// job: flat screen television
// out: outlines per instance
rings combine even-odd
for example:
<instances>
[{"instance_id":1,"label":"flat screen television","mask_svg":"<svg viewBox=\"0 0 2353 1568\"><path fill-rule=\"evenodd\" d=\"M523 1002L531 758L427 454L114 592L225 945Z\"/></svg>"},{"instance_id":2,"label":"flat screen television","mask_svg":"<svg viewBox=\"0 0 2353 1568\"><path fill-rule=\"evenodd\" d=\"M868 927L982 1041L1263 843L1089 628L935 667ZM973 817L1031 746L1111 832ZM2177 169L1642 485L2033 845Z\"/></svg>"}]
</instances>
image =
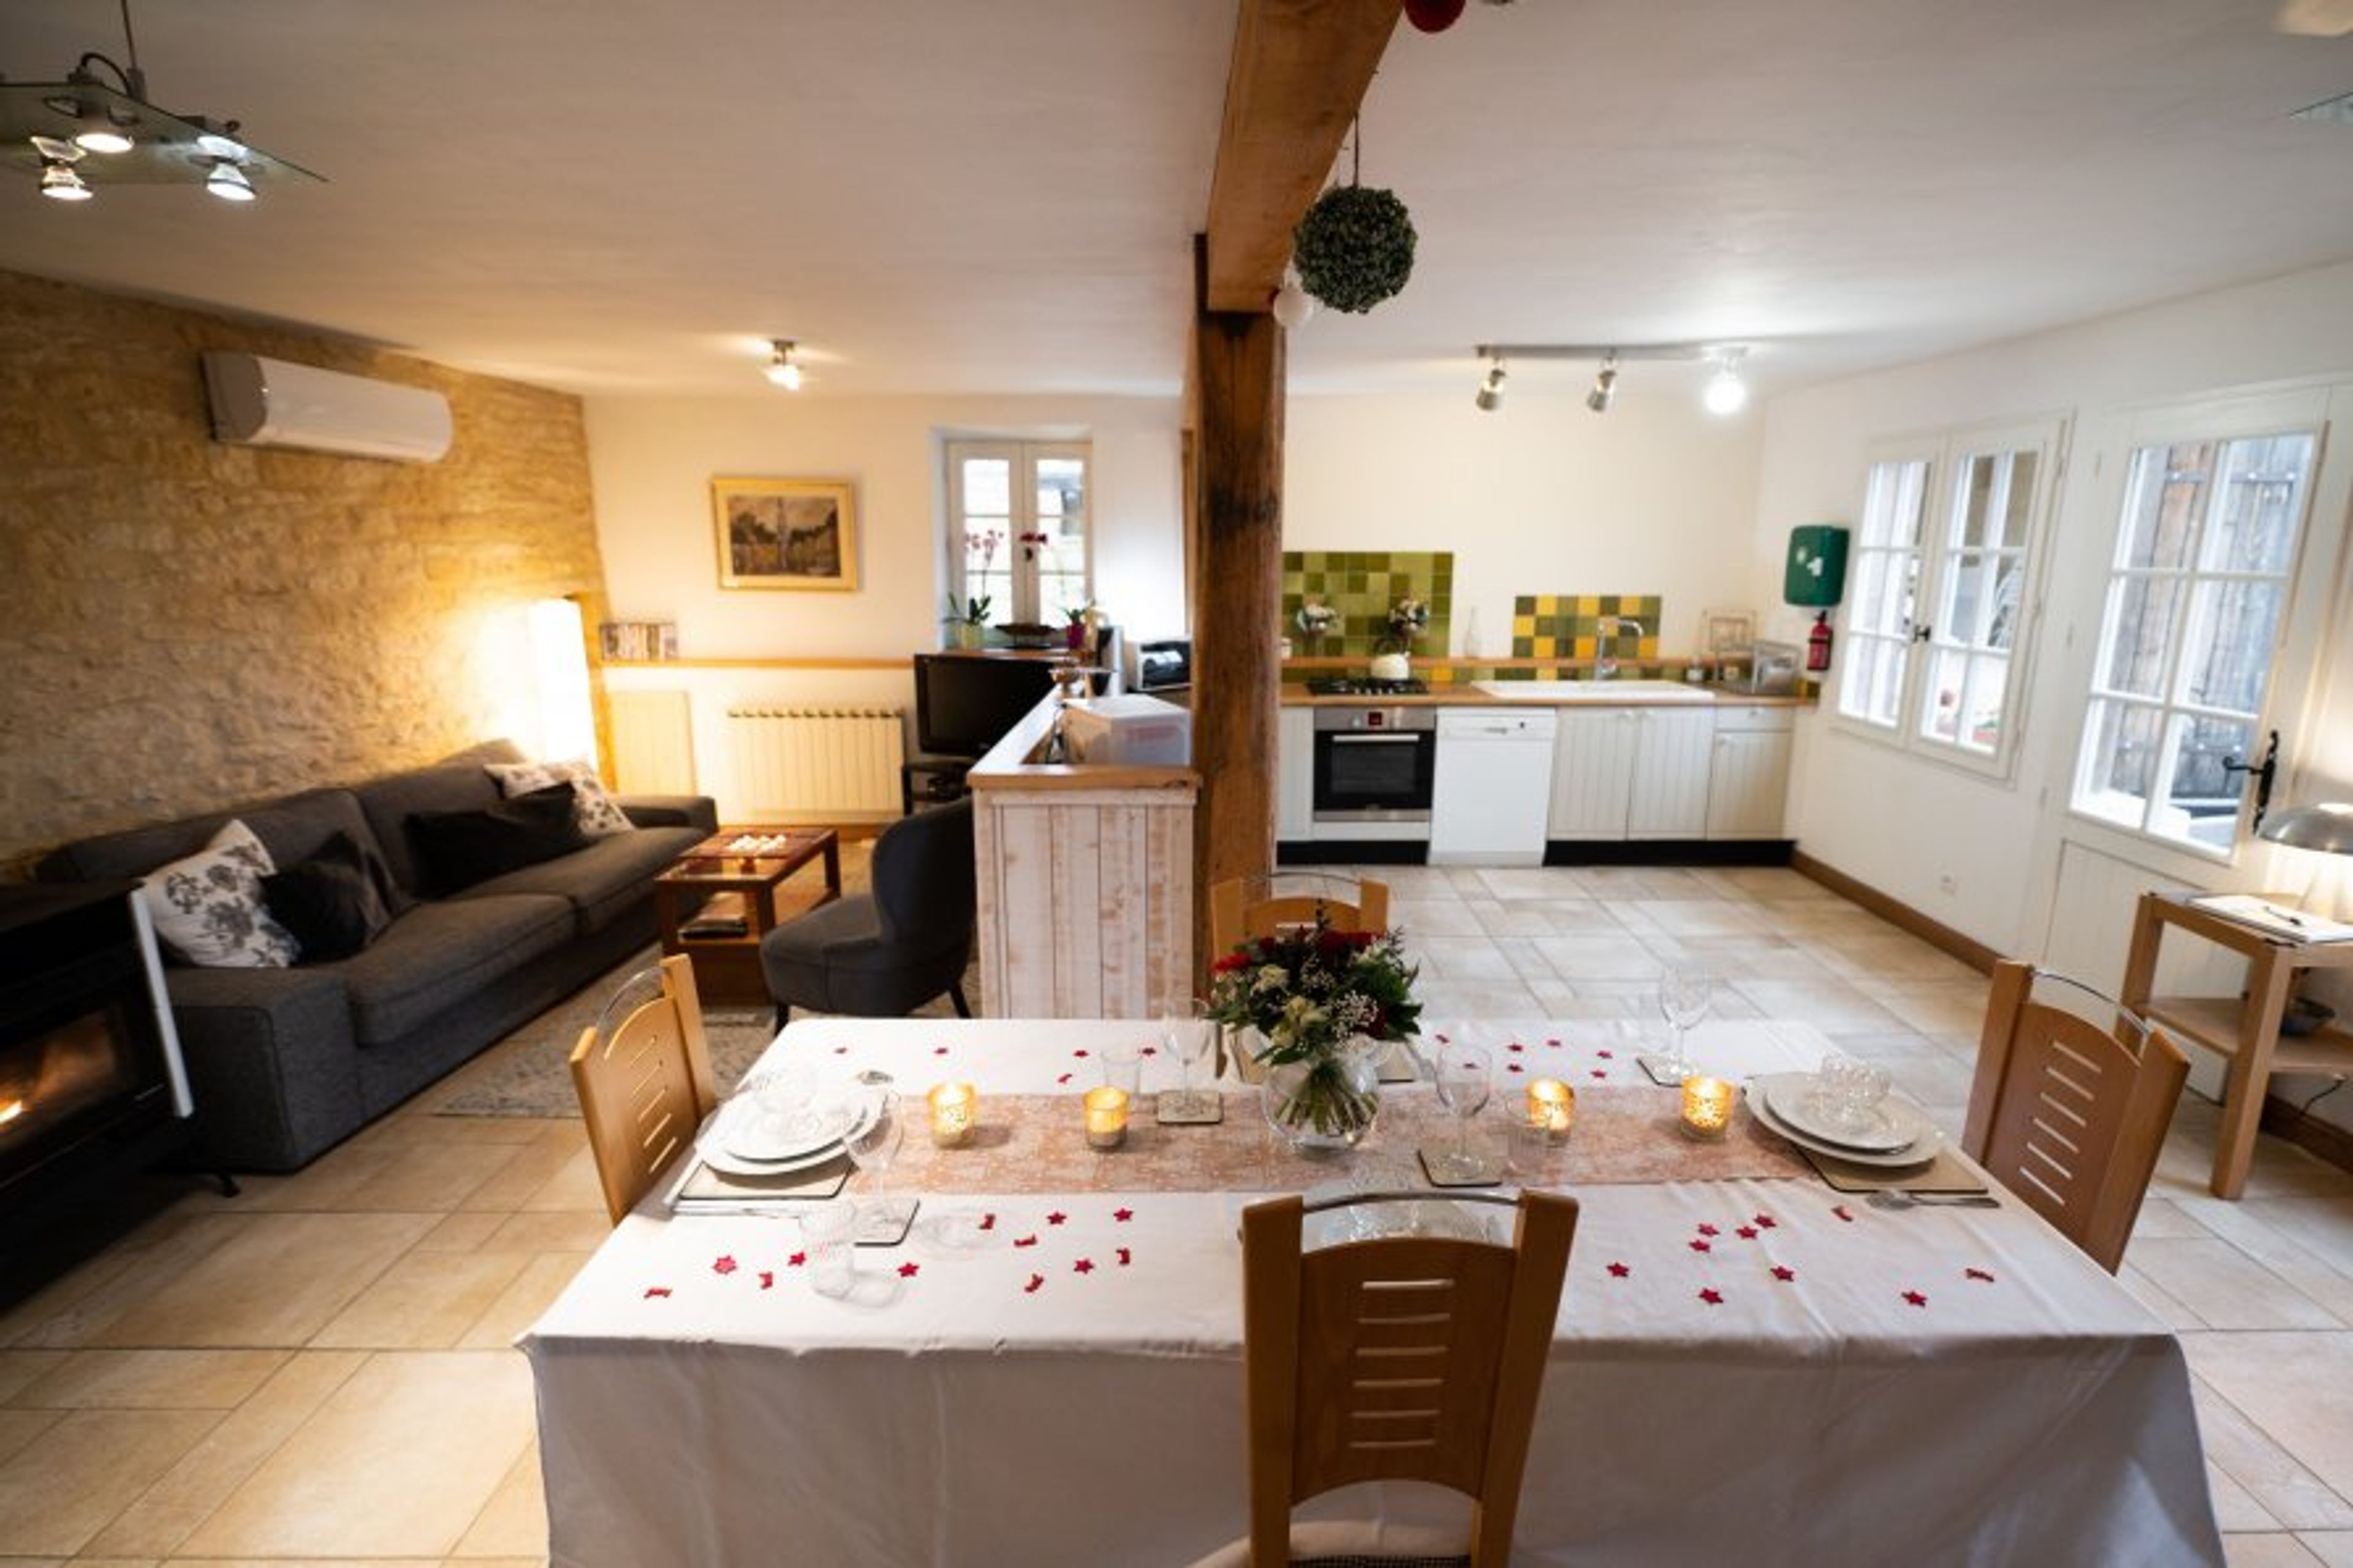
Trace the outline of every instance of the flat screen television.
<instances>
[{"instance_id":1,"label":"flat screen television","mask_svg":"<svg viewBox=\"0 0 2353 1568\"><path fill-rule=\"evenodd\" d=\"M918 745L924 753L976 758L986 752L1052 689L1055 677L1048 660L920 653L914 656Z\"/></svg>"}]
</instances>

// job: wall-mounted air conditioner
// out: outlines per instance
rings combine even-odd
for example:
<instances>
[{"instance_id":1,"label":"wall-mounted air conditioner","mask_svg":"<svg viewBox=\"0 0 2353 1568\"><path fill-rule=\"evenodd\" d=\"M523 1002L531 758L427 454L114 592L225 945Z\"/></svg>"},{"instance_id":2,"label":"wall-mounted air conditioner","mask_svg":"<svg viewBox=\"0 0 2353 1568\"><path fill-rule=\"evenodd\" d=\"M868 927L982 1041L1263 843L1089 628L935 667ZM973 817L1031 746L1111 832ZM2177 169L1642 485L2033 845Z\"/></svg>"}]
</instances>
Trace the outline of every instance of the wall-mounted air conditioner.
<instances>
[{"instance_id":1,"label":"wall-mounted air conditioner","mask_svg":"<svg viewBox=\"0 0 2353 1568\"><path fill-rule=\"evenodd\" d=\"M237 352L215 351L203 355L216 440L229 444L294 447L405 461L431 462L443 458L452 442L452 422L447 400L436 392Z\"/></svg>"}]
</instances>

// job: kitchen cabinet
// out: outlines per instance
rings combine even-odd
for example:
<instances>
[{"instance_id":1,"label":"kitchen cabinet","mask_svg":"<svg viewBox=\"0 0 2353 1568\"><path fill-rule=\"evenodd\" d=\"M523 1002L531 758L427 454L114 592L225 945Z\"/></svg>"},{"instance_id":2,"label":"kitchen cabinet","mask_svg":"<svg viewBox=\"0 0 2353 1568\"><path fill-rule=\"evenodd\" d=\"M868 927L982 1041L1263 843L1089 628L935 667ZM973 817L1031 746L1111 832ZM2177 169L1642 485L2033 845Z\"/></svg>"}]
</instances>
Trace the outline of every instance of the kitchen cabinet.
<instances>
[{"instance_id":1,"label":"kitchen cabinet","mask_svg":"<svg viewBox=\"0 0 2353 1568\"><path fill-rule=\"evenodd\" d=\"M1706 827L1715 714L1712 707L1578 707L1561 710L1555 748L1546 832L1553 839L1698 838Z\"/></svg>"},{"instance_id":2,"label":"kitchen cabinet","mask_svg":"<svg viewBox=\"0 0 2353 1568\"><path fill-rule=\"evenodd\" d=\"M1276 806L1276 835L1278 841L1307 841L1313 835L1314 710L1303 706L1280 709L1278 719L1278 764Z\"/></svg>"},{"instance_id":3,"label":"kitchen cabinet","mask_svg":"<svg viewBox=\"0 0 2353 1568\"><path fill-rule=\"evenodd\" d=\"M1787 784L1793 733L1792 711L1788 708L1727 704L1715 710L1704 833L1710 839L1777 838L1783 837Z\"/></svg>"}]
</instances>

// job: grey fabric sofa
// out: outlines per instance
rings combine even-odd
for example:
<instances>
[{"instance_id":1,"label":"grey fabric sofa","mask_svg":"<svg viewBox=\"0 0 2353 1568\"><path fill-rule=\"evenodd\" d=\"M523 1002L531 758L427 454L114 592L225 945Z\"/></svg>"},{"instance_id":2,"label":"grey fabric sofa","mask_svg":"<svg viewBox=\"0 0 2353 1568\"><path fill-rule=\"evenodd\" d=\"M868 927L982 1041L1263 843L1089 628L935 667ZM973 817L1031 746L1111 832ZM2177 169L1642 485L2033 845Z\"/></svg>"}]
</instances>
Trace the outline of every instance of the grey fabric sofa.
<instances>
[{"instance_id":1,"label":"grey fabric sofa","mask_svg":"<svg viewBox=\"0 0 2353 1568\"><path fill-rule=\"evenodd\" d=\"M235 1171L289 1171L303 1165L654 938L650 878L717 826L709 797L624 797L621 804L640 830L593 838L581 850L493 878L444 899L419 899L364 950L343 961L280 969L166 967L166 982L193 1092L200 1152L206 1163ZM491 742L431 765L347 788L320 788L218 813L75 841L51 853L36 870L45 881L140 876L199 849L226 821L242 819L281 867L301 863L340 830L377 850L403 889L423 891L405 823L412 814L480 809L501 798L484 764L523 760L511 742Z\"/></svg>"}]
</instances>

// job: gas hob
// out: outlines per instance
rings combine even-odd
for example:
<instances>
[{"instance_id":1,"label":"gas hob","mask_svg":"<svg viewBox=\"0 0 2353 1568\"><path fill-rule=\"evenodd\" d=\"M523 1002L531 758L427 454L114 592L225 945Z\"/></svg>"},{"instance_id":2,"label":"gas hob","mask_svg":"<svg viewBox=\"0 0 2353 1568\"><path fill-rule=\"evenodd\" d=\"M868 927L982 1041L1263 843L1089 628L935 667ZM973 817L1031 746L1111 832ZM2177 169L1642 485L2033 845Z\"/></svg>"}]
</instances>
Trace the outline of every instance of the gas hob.
<instances>
[{"instance_id":1,"label":"gas hob","mask_svg":"<svg viewBox=\"0 0 2353 1568\"><path fill-rule=\"evenodd\" d=\"M1427 682L1417 679L1399 680L1378 680L1362 677L1313 678L1304 683L1308 691L1312 696L1359 696L1372 698L1428 695L1430 689Z\"/></svg>"}]
</instances>

